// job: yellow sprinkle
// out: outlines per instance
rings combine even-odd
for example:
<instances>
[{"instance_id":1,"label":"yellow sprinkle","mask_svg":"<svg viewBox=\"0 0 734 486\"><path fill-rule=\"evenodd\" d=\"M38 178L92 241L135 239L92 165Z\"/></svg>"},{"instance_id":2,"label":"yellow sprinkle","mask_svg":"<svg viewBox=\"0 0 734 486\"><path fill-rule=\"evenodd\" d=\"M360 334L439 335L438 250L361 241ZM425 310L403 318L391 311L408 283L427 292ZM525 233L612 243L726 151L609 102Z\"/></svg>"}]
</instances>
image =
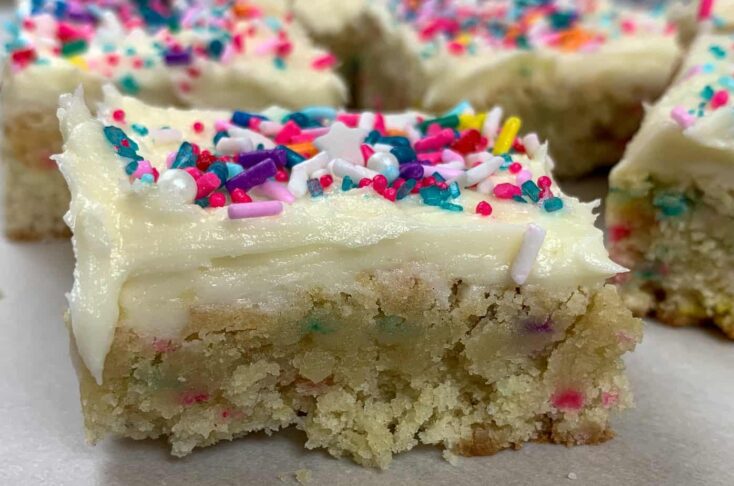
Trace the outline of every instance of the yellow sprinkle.
<instances>
[{"instance_id":1,"label":"yellow sprinkle","mask_svg":"<svg viewBox=\"0 0 734 486\"><path fill-rule=\"evenodd\" d=\"M79 55L68 58L68 61L79 68L83 70L88 70L88 66L87 63L83 57Z\"/></svg>"},{"instance_id":2,"label":"yellow sprinkle","mask_svg":"<svg viewBox=\"0 0 734 486\"><path fill-rule=\"evenodd\" d=\"M480 113L475 115L469 114L463 114L459 115L459 130L474 129L481 131L484 121L486 117L486 113Z\"/></svg>"},{"instance_id":3,"label":"yellow sprinkle","mask_svg":"<svg viewBox=\"0 0 734 486\"><path fill-rule=\"evenodd\" d=\"M493 150L493 155L500 155L509 151L521 127L521 120L517 117L508 117L503 126L500 133L495 142Z\"/></svg>"},{"instance_id":4,"label":"yellow sprinkle","mask_svg":"<svg viewBox=\"0 0 734 486\"><path fill-rule=\"evenodd\" d=\"M466 46L467 45L472 41L472 37L469 33L464 33L457 36L455 40L459 43Z\"/></svg>"}]
</instances>

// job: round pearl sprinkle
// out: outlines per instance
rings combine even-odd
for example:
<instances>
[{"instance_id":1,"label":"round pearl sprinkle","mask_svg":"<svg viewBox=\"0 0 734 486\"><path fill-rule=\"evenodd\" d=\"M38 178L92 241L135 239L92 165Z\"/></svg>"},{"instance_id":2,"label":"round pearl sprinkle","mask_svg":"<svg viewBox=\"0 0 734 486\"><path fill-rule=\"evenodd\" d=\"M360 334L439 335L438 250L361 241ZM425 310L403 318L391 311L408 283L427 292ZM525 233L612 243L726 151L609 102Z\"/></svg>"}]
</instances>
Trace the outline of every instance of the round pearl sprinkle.
<instances>
[{"instance_id":1,"label":"round pearl sprinkle","mask_svg":"<svg viewBox=\"0 0 734 486\"><path fill-rule=\"evenodd\" d=\"M170 169L163 172L158 179L158 187L161 194L175 202L180 203L191 203L196 199L197 191L197 184L193 177L186 171L178 169Z\"/></svg>"},{"instance_id":2,"label":"round pearl sprinkle","mask_svg":"<svg viewBox=\"0 0 734 486\"><path fill-rule=\"evenodd\" d=\"M271 216L279 214L283 211L283 203L279 201L257 201L259 202L242 203L232 204L228 206L228 215L230 219L238 219L262 217L267 216Z\"/></svg>"}]
</instances>

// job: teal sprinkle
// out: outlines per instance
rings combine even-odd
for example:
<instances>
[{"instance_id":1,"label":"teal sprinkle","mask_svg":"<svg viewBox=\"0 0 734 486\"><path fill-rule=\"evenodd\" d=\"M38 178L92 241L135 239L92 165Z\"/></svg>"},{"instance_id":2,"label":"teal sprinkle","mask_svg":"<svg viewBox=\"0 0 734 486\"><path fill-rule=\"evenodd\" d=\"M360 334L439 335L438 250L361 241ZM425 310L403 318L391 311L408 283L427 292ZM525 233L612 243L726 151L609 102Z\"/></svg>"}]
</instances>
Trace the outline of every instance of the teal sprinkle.
<instances>
[{"instance_id":1,"label":"teal sprinkle","mask_svg":"<svg viewBox=\"0 0 734 486\"><path fill-rule=\"evenodd\" d=\"M127 47L124 52L128 56L132 56L136 55L137 52L135 48L131 47Z\"/></svg>"},{"instance_id":2,"label":"teal sprinkle","mask_svg":"<svg viewBox=\"0 0 734 486\"><path fill-rule=\"evenodd\" d=\"M142 158L137 152L137 151L130 147L118 146L117 149L117 153L119 156L133 160L142 160Z\"/></svg>"},{"instance_id":3,"label":"teal sprinkle","mask_svg":"<svg viewBox=\"0 0 734 486\"><path fill-rule=\"evenodd\" d=\"M209 200L207 197L203 197L205 198L198 199L194 201L194 203L202 208L207 208L209 205Z\"/></svg>"},{"instance_id":4,"label":"teal sprinkle","mask_svg":"<svg viewBox=\"0 0 734 486\"><path fill-rule=\"evenodd\" d=\"M533 202L538 202L540 197L540 189L533 180L528 180L522 184L521 188L523 193Z\"/></svg>"},{"instance_id":5,"label":"teal sprinkle","mask_svg":"<svg viewBox=\"0 0 734 486\"><path fill-rule=\"evenodd\" d=\"M119 82L121 88L123 92L133 95L138 93L140 91L140 87L135 78L131 75L127 74L122 77Z\"/></svg>"},{"instance_id":6,"label":"teal sprinkle","mask_svg":"<svg viewBox=\"0 0 734 486\"><path fill-rule=\"evenodd\" d=\"M715 68L714 64L710 63L705 63L701 65L701 72L705 74L709 74L713 72L714 72Z\"/></svg>"},{"instance_id":7,"label":"teal sprinkle","mask_svg":"<svg viewBox=\"0 0 734 486\"><path fill-rule=\"evenodd\" d=\"M345 176L342 181L342 185L341 187L342 191L348 191L356 187L358 187L357 186L349 176Z\"/></svg>"},{"instance_id":8,"label":"teal sprinkle","mask_svg":"<svg viewBox=\"0 0 734 486\"><path fill-rule=\"evenodd\" d=\"M153 174L147 173L149 174L145 174L140 177L141 182L148 184L153 184L154 182L154 178Z\"/></svg>"},{"instance_id":9,"label":"teal sprinkle","mask_svg":"<svg viewBox=\"0 0 734 486\"><path fill-rule=\"evenodd\" d=\"M706 85L700 92L700 96L707 101L710 101L714 94L714 90L713 89L710 85Z\"/></svg>"},{"instance_id":10,"label":"teal sprinkle","mask_svg":"<svg viewBox=\"0 0 734 486\"><path fill-rule=\"evenodd\" d=\"M439 173L438 172L434 172L432 175L437 182L445 182L445 178Z\"/></svg>"},{"instance_id":11,"label":"teal sprinkle","mask_svg":"<svg viewBox=\"0 0 734 486\"><path fill-rule=\"evenodd\" d=\"M213 162L206 170L206 172L211 172L215 174L220 181L220 187L226 182L228 178L229 170L226 164L222 162Z\"/></svg>"},{"instance_id":12,"label":"teal sprinkle","mask_svg":"<svg viewBox=\"0 0 734 486\"><path fill-rule=\"evenodd\" d=\"M444 116L456 115L460 115L472 109L471 104L467 100L463 100L456 105L450 110L445 113Z\"/></svg>"},{"instance_id":13,"label":"teal sprinkle","mask_svg":"<svg viewBox=\"0 0 734 486\"><path fill-rule=\"evenodd\" d=\"M228 180L232 178L245 170L243 168L241 165L229 162L227 164L226 162L227 172L227 178Z\"/></svg>"},{"instance_id":14,"label":"teal sprinkle","mask_svg":"<svg viewBox=\"0 0 734 486\"><path fill-rule=\"evenodd\" d=\"M329 107L323 106L313 106L311 107L304 108L301 112L308 117L313 120L319 120L330 121L335 119L337 115L336 109Z\"/></svg>"},{"instance_id":15,"label":"teal sprinkle","mask_svg":"<svg viewBox=\"0 0 734 486\"><path fill-rule=\"evenodd\" d=\"M409 146L394 146L390 151L398 160L400 163L404 163L409 162L416 160L416 154L414 150Z\"/></svg>"},{"instance_id":16,"label":"teal sprinkle","mask_svg":"<svg viewBox=\"0 0 734 486\"><path fill-rule=\"evenodd\" d=\"M665 217L677 217L683 215L688 210L689 202L684 195L677 193L668 191L659 193L654 196L652 203L660 212L661 215Z\"/></svg>"},{"instance_id":17,"label":"teal sprinkle","mask_svg":"<svg viewBox=\"0 0 734 486\"><path fill-rule=\"evenodd\" d=\"M278 31L282 30L282 24L280 20L276 17L270 16L264 17L264 21L269 28L274 31Z\"/></svg>"},{"instance_id":18,"label":"teal sprinkle","mask_svg":"<svg viewBox=\"0 0 734 486\"><path fill-rule=\"evenodd\" d=\"M306 322L303 327L304 332L322 334L328 334L334 332L334 329L326 325L318 319L311 317Z\"/></svg>"},{"instance_id":19,"label":"teal sprinkle","mask_svg":"<svg viewBox=\"0 0 734 486\"><path fill-rule=\"evenodd\" d=\"M276 69L281 70L285 70L286 68L285 60L281 57L275 57L273 61L276 68Z\"/></svg>"},{"instance_id":20,"label":"teal sprinkle","mask_svg":"<svg viewBox=\"0 0 734 486\"><path fill-rule=\"evenodd\" d=\"M425 132L432 124L437 124L443 128L455 128L459 126L460 121L458 115L454 114L446 116L432 119L425 120L420 125L421 131Z\"/></svg>"},{"instance_id":21,"label":"teal sprinkle","mask_svg":"<svg viewBox=\"0 0 734 486\"><path fill-rule=\"evenodd\" d=\"M445 210L452 212L461 212L463 211L463 207L459 205L452 203L446 201L442 203L440 207Z\"/></svg>"},{"instance_id":22,"label":"teal sprinkle","mask_svg":"<svg viewBox=\"0 0 734 486\"><path fill-rule=\"evenodd\" d=\"M222 41L218 39L213 39L215 40L210 41L207 47L207 51L210 57L214 59L219 59L224 51L224 45Z\"/></svg>"},{"instance_id":23,"label":"teal sprinkle","mask_svg":"<svg viewBox=\"0 0 734 486\"><path fill-rule=\"evenodd\" d=\"M424 204L432 206L440 206L448 197L448 191L441 191L441 189L434 185L435 186L431 186L420 188L419 192Z\"/></svg>"},{"instance_id":24,"label":"teal sprinkle","mask_svg":"<svg viewBox=\"0 0 734 486\"><path fill-rule=\"evenodd\" d=\"M512 197L513 200L520 203L524 203L526 204L527 202L522 196L516 195Z\"/></svg>"},{"instance_id":25,"label":"teal sprinkle","mask_svg":"<svg viewBox=\"0 0 734 486\"><path fill-rule=\"evenodd\" d=\"M105 53L113 53L116 49L115 45L113 44L104 44L102 47L102 51Z\"/></svg>"},{"instance_id":26,"label":"teal sprinkle","mask_svg":"<svg viewBox=\"0 0 734 486\"><path fill-rule=\"evenodd\" d=\"M130 161L125 167L125 171L128 176L130 176L137 170L138 166L139 165L137 161Z\"/></svg>"},{"instance_id":27,"label":"teal sprinkle","mask_svg":"<svg viewBox=\"0 0 734 486\"><path fill-rule=\"evenodd\" d=\"M719 84L720 84L728 90L733 91L734 91L734 77L730 76L723 76L718 80Z\"/></svg>"},{"instance_id":28,"label":"teal sprinkle","mask_svg":"<svg viewBox=\"0 0 734 486\"><path fill-rule=\"evenodd\" d=\"M397 191L396 196L396 200L401 200L408 196L416 185L416 179L409 179L404 183L403 183Z\"/></svg>"},{"instance_id":29,"label":"teal sprinkle","mask_svg":"<svg viewBox=\"0 0 734 486\"><path fill-rule=\"evenodd\" d=\"M367 136L364 141L365 144L373 145L378 142L381 138L381 136L380 132L376 130L372 130Z\"/></svg>"},{"instance_id":30,"label":"teal sprinkle","mask_svg":"<svg viewBox=\"0 0 734 486\"><path fill-rule=\"evenodd\" d=\"M150 59L146 59L143 64L145 68L150 68L154 67L155 63L155 61L154 60L149 58Z\"/></svg>"},{"instance_id":31,"label":"teal sprinkle","mask_svg":"<svg viewBox=\"0 0 734 486\"><path fill-rule=\"evenodd\" d=\"M449 185L448 189L451 198L454 199L460 196L461 192L459 186L457 182L453 182Z\"/></svg>"},{"instance_id":32,"label":"teal sprinkle","mask_svg":"<svg viewBox=\"0 0 734 486\"><path fill-rule=\"evenodd\" d=\"M185 168L194 166L196 161L196 156L193 151L193 146L188 142L184 141L179 148L176 155L171 167L175 169L181 168Z\"/></svg>"},{"instance_id":33,"label":"teal sprinkle","mask_svg":"<svg viewBox=\"0 0 734 486\"><path fill-rule=\"evenodd\" d=\"M283 145L278 145L277 148L286 151L286 166L290 169L297 165L306 160L306 158L300 154L287 147ZM262 150L262 148L258 147L258 150Z\"/></svg>"},{"instance_id":34,"label":"teal sprinkle","mask_svg":"<svg viewBox=\"0 0 734 486\"><path fill-rule=\"evenodd\" d=\"M554 212L559 210L563 208L563 201L558 197L553 196L543 201L543 207L546 212Z\"/></svg>"},{"instance_id":35,"label":"teal sprinkle","mask_svg":"<svg viewBox=\"0 0 734 486\"><path fill-rule=\"evenodd\" d=\"M221 139L229 136L228 132L226 131L217 131L213 138L213 143L216 147L216 145Z\"/></svg>"},{"instance_id":36,"label":"teal sprinkle","mask_svg":"<svg viewBox=\"0 0 734 486\"><path fill-rule=\"evenodd\" d=\"M714 44L709 47L709 51L718 59L722 59L727 56L726 55L726 51L720 46Z\"/></svg>"},{"instance_id":37,"label":"teal sprinkle","mask_svg":"<svg viewBox=\"0 0 734 486\"><path fill-rule=\"evenodd\" d=\"M149 132L149 131L146 127L142 125L137 123L133 123L131 126L132 130L141 136L146 136Z\"/></svg>"},{"instance_id":38,"label":"teal sprinkle","mask_svg":"<svg viewBox=\"0 0 734 486\"><path fill-rule=\"evenodd\" d=\"M391 145L394 147L405 147L410 148L411 144L410 140L406 137L398 136L387 136L381 137L376 141L383 144Z\"/></svg>"}]
</instances>

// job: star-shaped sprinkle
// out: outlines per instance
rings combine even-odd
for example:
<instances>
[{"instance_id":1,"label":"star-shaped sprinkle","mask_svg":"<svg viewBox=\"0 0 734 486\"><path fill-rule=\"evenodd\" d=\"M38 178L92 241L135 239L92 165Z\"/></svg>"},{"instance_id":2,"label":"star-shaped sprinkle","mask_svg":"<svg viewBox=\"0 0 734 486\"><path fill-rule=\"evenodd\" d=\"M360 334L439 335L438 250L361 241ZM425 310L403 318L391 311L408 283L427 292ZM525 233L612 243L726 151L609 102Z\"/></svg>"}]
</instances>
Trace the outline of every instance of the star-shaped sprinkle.
<instances>
[{"instance_id":1,"label":"star-shaped sprinkle","mask_svg":"<svg viewBox=\"0 0 734 486\"><path fill-rule=\"evenodd\" d=\"M368 129L350 128L341 122L336 122L330 128L328 133L314 140L314 145L321 150L327 152L331 159L341 158L355 164L364 165L361 150L361 145L368 133Z\"/></svg>"}]
</instances>

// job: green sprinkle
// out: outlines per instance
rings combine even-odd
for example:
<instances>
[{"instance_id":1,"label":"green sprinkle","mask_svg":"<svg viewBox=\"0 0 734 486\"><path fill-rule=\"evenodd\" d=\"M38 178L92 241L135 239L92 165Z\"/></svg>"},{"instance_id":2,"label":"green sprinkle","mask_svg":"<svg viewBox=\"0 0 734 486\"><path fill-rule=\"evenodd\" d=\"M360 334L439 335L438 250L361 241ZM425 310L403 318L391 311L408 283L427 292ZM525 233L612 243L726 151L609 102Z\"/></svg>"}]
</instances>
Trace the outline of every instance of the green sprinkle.
<instances>
[{"instance_id":1,"label":"green sprinkle","mask_svg":"<svg viewBox=\"0 0 734 486\"><path fill-rule=\"evenodd\" d=\"M79 39L63 44L61 48L61 52L62 56L67 57L72 57L76 55L80 54L87 50L88 44L84 39Z\"/></svg>"}]
</instances>

